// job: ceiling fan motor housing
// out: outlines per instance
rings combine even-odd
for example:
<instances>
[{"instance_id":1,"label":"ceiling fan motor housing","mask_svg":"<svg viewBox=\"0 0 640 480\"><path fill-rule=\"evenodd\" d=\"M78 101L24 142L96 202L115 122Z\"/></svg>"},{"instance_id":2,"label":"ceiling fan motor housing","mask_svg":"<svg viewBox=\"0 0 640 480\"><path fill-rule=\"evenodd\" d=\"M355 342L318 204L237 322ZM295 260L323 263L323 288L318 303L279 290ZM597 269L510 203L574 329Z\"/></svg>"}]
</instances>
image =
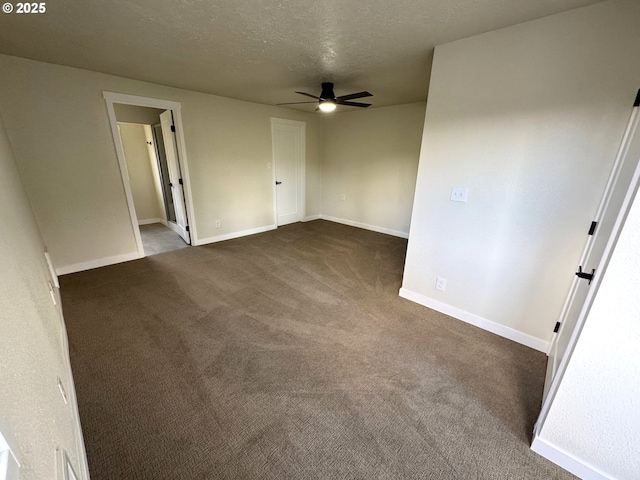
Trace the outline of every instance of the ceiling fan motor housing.
<instances>
[{"instance_id":1,"label":"ceiling fan motor housing","mask_svg":"<svg viewBox=\"0 0 640 480\"><path fill-rule=\"evenodd\" d=\"M319 97L323 100L334 100L335 102L335 95L333 89L334 84L330 82L324 82L320 85L322 85L322 91Z\"/></svg>"},{"instance_id":2,"label":"ceiling fan motor housing","mask_svg":"<svg viewBox=\"0 0 640 480\"><path fill-rule=\"evenodd\" d=\"M306 92L296 91L295 93L315 99L314 101L280 103L276 105L292 105L314 103L318 102L321 111L333 111L337 105L341 105L365 108L371 106L371 104L350 101L352 100L372 96L371 92L365 91L344 95L336 97L333 89L334 84L330 82L324 82L321 84L322 88L320 96L317 96Z\"/></svg>"}]
</instances>

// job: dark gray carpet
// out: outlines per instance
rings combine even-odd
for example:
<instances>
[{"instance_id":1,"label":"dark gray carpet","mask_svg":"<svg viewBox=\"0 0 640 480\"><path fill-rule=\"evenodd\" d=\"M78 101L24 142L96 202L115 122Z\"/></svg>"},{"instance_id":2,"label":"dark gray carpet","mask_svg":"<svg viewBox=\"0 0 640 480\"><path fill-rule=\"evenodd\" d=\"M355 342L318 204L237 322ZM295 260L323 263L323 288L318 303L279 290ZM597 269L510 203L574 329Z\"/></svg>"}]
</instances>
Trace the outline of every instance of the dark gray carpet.
<instances>
[{"instance_id":1,"label":"dark gray carpet","mask_svg":"<svg viewBox=\"0 0 640 480\"><path fill-rule=\"evenodd\" d=\"M61 279L72 361L92 479L514 479L573 478L529 449L529 439L541 400L546 356L398 297L406 245L405 240L324 221L286 226L271 232L206 246L186 248L135 261L71 275Z\"/></svg>"}]
</instances>

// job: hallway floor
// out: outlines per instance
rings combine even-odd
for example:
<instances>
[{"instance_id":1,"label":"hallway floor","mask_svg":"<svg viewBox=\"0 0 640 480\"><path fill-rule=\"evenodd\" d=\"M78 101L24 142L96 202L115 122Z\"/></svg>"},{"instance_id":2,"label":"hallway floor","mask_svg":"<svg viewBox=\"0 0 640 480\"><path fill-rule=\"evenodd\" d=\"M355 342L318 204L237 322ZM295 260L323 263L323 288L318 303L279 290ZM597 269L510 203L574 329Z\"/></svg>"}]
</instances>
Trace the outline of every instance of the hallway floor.
<instances>
[{"instance_id":1,"label":"hallway floor","mask_svg":"<svg viewBox=\"0 0 640 480\"><path fill-rule=\"evenodd\" d=\"M188 246L178 234L166 226L160 223L155 223L146 225L140 225L140 229L145 255L148 256L184 248Z\"/></svg>"}]
</instances>

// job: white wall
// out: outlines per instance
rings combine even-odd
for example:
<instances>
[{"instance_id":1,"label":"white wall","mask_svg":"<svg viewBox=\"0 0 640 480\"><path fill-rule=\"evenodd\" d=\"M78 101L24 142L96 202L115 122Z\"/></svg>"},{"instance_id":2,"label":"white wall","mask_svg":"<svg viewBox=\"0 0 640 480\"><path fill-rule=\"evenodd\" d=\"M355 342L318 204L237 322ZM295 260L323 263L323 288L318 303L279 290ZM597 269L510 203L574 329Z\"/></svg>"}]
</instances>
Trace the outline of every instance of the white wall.
<instances>
[{"instance_id":1,"label":"white wall","mask_svg":"<svg viewBox=\"0 0 640 480\"><path fill-rule=\"evenodd\" d=\"M120 135L125 155L132 195L139 224L152 219L166 219L163 203L154 178L158 172L153 170L148 148L144 125L124 123L118 123Z\"/></svg>"},{"instance_id":2,"label":"white wall","mask_svg":"<svg viewBox=\"0 0 640 480\"><path fill-rule=\"evenodd\" d=\"M540 433L541 440L611 478L636 480L640 472L640 295L640 207L640 196L636 198L625 223L563 378Z\"/></svg>"},{"instance_id":3,"label":"white wall","mask_svg":"<svg viewBox=\"0 0 640 480\"><path fill-rule=\"evenodd\" d=\"M77 69L0 55L0 108L5 118L8 134L13 143L15 156L37 219L57 268L67 271L84 268L88 265L135 256L137 251L102 92L111 91L181 102L184 131L195 213L197 232L202 239L274 225L272 172L266 168L271 159L270 116L307 122L307 183L306 196L307 216L320 213L320 182L317 176L319 170L321 129L319 116L282 108L255 104ZM215 229L216 219L221 220L221 228Z\"/></svg>"},{"instance_id":4,"label":"white wall","mask_svg":"<svg viewBox=\"0 0 640 480\"><path fill-rule=\"evenodd\" d=\"M64 328L58 311L52 301L48 286L49 274L44 257L44 245L17 169L4 127L0 122L0 222L3 226L0 241L0 369L0 428L22 466L19 478L23 480L58 479L56 471L56 446L66 450L77 474L84 478L84 451L82 446L68 355L63 344ZM66 406L57 387L57 376L61 380L72 402Z\"/></svg>"},{"instance_id":5,"label":"white wall","mask_svg":"<svg viewBox=\"0 0 640 480\"><path fill-rule=\"evenodd\" d=\"M586 233L595 213L640 84L640 62L631 61L640 54L640 3L630 0L615 0L559 14L437 47L431 77L402 295L545 351L569 287L586 239ZM449 202L451 186L469 187L468 204ZM448 279L446 293L435 289L437 275Z\"/></svg>"},{"instance_id":6,"label":"white wall","mask_svg":"<svg viewBox=\"0 0 640 480\"><path fill-rule=\"evenodd\" d=\"M323 130L322 213L324 217L345 220L353 224L362 224L374 227L378 230L404 236L408 235L424 118L425 102L404 105L346 112L324 117ZM340 200L343 193L346 200Z\"/></svg>"}]
</instances>

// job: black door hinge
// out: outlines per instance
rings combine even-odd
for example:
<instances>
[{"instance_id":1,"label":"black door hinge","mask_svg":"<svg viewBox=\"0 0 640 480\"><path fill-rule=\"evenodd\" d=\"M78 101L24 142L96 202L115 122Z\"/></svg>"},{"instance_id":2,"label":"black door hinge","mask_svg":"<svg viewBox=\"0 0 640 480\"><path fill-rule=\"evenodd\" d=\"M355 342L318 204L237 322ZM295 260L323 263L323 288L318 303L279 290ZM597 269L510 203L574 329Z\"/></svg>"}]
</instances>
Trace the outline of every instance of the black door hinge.
<instances>
[{"instance_id":1,"label":"black door hinge","mask_svg":"<svg viewBox=\"0 0 640 480\"><path fill-rule=\"evenodd\" d=\"M188 233L190 230L188 224L185 228L185 229Z\"/></svg>"},{"instance_id":2,"label":"black door hinge","mask_svg":"<svg viewBox=\"0 0 640 480\"><path fill-rule=\"evenodd\" d=\"M582 271L582 266L579 266L579 270L575 273L579 278L588 280L589 284L590 285L595 273L595 268L594 270L593 268L591 273L587 273Z\"/></svg>"},{"instance_id":3,"label":"black door hinge","mask_svg":"<svg viewBox=\"0 0 640 480\"><path fill-rule=\"evenodd\" d=\"M558 332L561 325L561 323L560 322L556 322L556 324L554 328L553 332L556 333Z\"/></svg>"},{"instance_id":4,"label":"black door hinge","mask_svg":"<svg viewBox=\"0 0 640 480\"><path fill-rule=\"evenodd\" d=\"M181 178L180 177L178 181L180 185L183 185L183 179Z\"/></svg>"},{"instance_id":5,"label":"black door hinge","mask_svg":"<svg viewBox=\"0 0 640 480\"><path fill-rule=\"evenodd\" d=\"M595 232L597 226L597 222L593 221L592 220L588 234L589 235L593 235Z\"/></svg>"},{"instance_id":6,"label":"black door hinge","mask_svg":"<svg viewBox=\"0 0 640 480\"><path fill-rule=\"evenodd\" d=\"M175 125L171 125L171 131L175 133L176 132Z\"/></svg>"}]
</instances>

